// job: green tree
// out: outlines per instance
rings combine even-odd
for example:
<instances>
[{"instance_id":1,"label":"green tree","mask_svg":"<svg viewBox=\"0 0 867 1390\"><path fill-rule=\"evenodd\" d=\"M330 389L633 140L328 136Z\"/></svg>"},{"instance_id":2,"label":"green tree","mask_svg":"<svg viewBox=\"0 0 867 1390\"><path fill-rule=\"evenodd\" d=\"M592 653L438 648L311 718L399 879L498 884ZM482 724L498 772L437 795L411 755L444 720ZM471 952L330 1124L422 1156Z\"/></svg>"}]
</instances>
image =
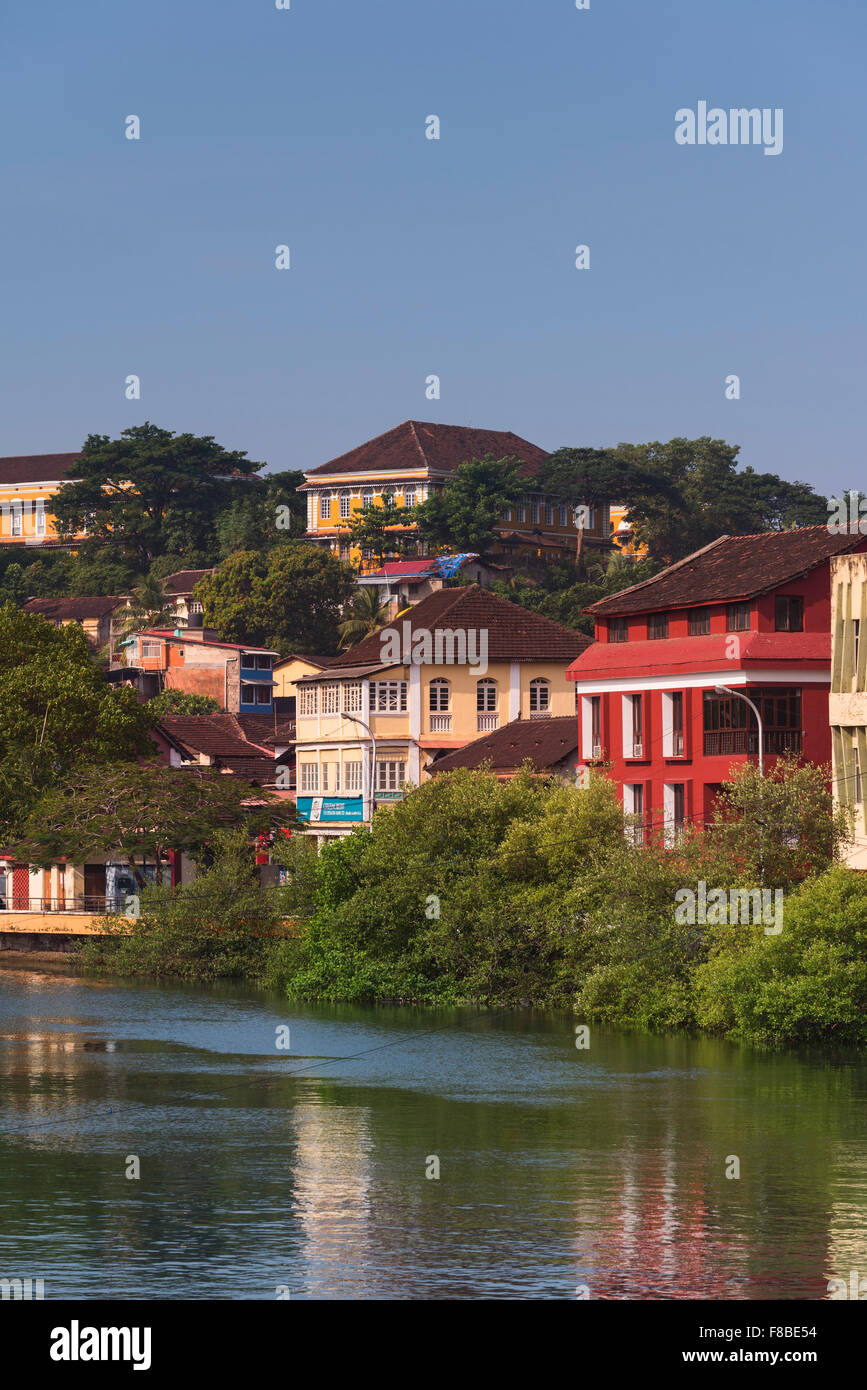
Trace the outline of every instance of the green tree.
<instances>
[{"instance_id":1,"label":"green tree","mask_svg":"<svg viewBox=\"0 0 867 1390\"><path fill-rule=\"evenodd\" d=\"M362 587L353 597L338 628L339 642L341 649L349 648L368 636L378 631L388 623L388 606L381 603L378 589L371 585Z\"/></svg>"},{"instance_id":2,"label":"green tree","mask_svg":"<svg viewBox=\"0 0 867 1390\"><path fill-rule=\"evenodd\" d=\"M147 701L146 709L156 722L167 716L196 716L220 711L219 702L210 696L183 691L175 688L166 688Z\"/></svg>"},{"instance_id":3,"label":"green tree","mask_svg":"<svg viewBox=\"0 0 867 1390\"><path fill-rule=\"evenodd\" d=\"M147 732L151 721L132 688L111 689L93 660L82 629L76 624L59 627L7 604L0 607L0 834L7 839L19 826L40 793L84 758L95 763L122 761L153 750Z\"/></svg>"},{"instance_id":4,"label":"green tree","mask_svg":"<svg viewBox=\"0 0 867 1390\"><path fill-rule=\"evenodd\" d=\"M217 831L243 827L248 835L297 823L294 805L240 779L205 770L152 764L129 763L79 767L44 792L24 828L18 849L30 862L46 863L63 854L76 861L92 856L124 856L139 886L145 888L145 862L155 863L158 869L167 862L169 851L180 851L198 859Z\"/></svg>"},{"instance_id":5,"label":"green tree","mask_svg":"<svg viewBox=\"0 0 867 1390\"><path fill-rule=\"evenodd\" d=\"M525 466L518 458L506 457L496 461L489 453L484 458L463 462L454 472L441 493L434 493L415 509L419 536L434 546L483 553L491 550L499 537L503 508L516 502L528 489L528 480L520 475Z\"/></svg>"},{"instance_id":6,"label":"green tree","mask_svg":"<svg viewBox=\"0 0 867 1390\"><path fill-rule=\"evenodd\" d=\"M240 489L264 465L248 460L244 451L227 451L210 436L181 435L148 423L124 430L118 440L96 434L88 436L75 467L80 480L63 487L55 500L54 509L61 532L70 536L87 524L88 535L108 544L146 571L153 557L167 551L184 554L191 549L214 549L216 516L230 505Z\"/></svg>"},{"instance_id":7,"label":"green tree","mask_svg":"<svg viewBox=\"0 0 867 1390\"><path fill-rule=\"evenodd\" d=\"M274 547L266 556L255 552L238 552L228 557L216 574L205 577L196 587L196 596L204 604L204 623L217 629L224 640L268 646L286 655L295 652L336 653L341 608L354 589L354 573L329 552L311 544L297 541Z\"/></svg>"},{"instance_id":8,"label":"green tree","mask_svg":"<svg viewBox=\"0 0 867 1390\"><path fill-rule=\"evenodd\" d=\"M146 629L176 627L177 620L173 603L166 597L162 583L151 575L147 575L132 589L127 609L120 615L121 619L119 634L119 640L124 640L132 634Z\"/></svg>"},{"instance_id":9,"label":"green tree","mask_svg":"<svg viewBox=\"0 0 867 1390\"><path fill-rule=\"evenodd\" d=\"M415 538L398 529L409 526L415 519L418 509L398 507L391 496L386 495L380 504L372 503L355 512L348 520L340 523L342 542L354 548L371 550L381 565L388 558L405 554L409 546L415 545Z\"/></svg>"}]
</instances>

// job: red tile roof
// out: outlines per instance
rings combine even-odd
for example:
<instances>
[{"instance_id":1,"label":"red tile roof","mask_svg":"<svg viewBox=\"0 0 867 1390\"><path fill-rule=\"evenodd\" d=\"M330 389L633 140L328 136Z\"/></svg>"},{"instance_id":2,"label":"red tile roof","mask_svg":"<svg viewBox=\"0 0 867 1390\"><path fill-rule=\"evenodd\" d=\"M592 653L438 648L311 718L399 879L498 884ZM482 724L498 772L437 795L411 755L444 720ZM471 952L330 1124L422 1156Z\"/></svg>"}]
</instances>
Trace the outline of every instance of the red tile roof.
<instances>
[{"instance_id":1,"label":"red tile roof","mask_svg":"<svg viewBox=\"0 0 867 1390\"><path fill-rule=\"evenodd\" d=\"M402 634L404 621L410 623L413 636L420 631L464 630L488 631L488 663L499 661L571 661L591 644L591 639L583 634L506 600L477 585L467 585L438 591L428 596L410 610L394 619L389 628ZM383 629L378 633L370 635L334 661L330 669L338 672L345 667L358 667L366 663L381 664L383 633L389 629Z\"/></svg>"},{"instance_id":2,"label":"red tile roof","mask_svg":"<svg viewBox=\"0 0 867 1390\"><path fill-rule=\"evenodd\" d=\"M496 460L511 455L523 460L523 476L534 476L548 453L510 431L498 431L409 420L309 472L311 483L329 477L374 471L402 473L412 470L426 469L433 473L446 474L453 472L461 463L491 454Z\"/></svg>"},{"instance_id":3,"label":"red tile roof","mask_svg":"<svg viewBox=\"0 0 867 1390\"><path fill-rule=\"evenodd\" d=\"M276 744L284 745L294 742L296 726L295 721L277 713L276 723L273 715L243 714L239 713L233 717L246 738L261 747L271 748Z\"/></svg>"},{"instance_id":4,"label":"red tile roof","mask_svg":"<svg viewBox=\"0 0 867 1390\"><path fill-rule=\"evenodd\" d=\"M97 619L107 615L126 602L125 596L84 596L71 598L33 598L23 605L23 612L40 615L52 621Z\"/></svg>"},{"instance_id":5,"label":"red tile roof","mask_svg":"<svg viewBox=\"0 0 867 1390\"><path fill-rule=\"evenodd\" d=\"M180 745L189 755L202 754L214 759L217 765L258 783L273 783L276 777L276 763L266 750L245 737L238 718L228 713L213 713L199 716L166 716L160 720L159 727L175 744Z\"/></svg>"},{"instance_id":6,"label":"red tile roof","mask_svg":"<svg viewBox=\"0 0 867 1390\"><path fill-rule=\"evenodd\" d=\"M8 456L0 457L0 485L4 484L8 485L45 482L57 482L65 479L69 471L81 456L75 453L62 453L24 456Z\"/></svg>"},{"instance_id":7,"label":"red tile roof","mask_svg":"<svg viewBox=\"0 0 867 1390\"><path fill-rule=\"evenodd\" d=\"M867 538L857 534L831 535L825 525L739 536L724 536L672 565L655 577L591 604L585 611L596 616L615 616L717 602L747 600L798 577L837 554L867 545Z\"/></svg>"},{"instance_id":8,"label":"red tile roof","mask_svg":"<svg viewBox=\"0 0 867 1390\"><path fill-rule=\"evenodd\" d=\"M162 582L165 594L180 595L191 594L194 587L201 579L214 573L214 569L195 569L179 571L165 577Z\"/></svg>"},{"instance_id":9,"label":"red tile roof","mask_svg":"<svg viewBox=\"0 0 867 1390\"><path fill-rule=\"evenodd\" d=\"M534 720L516 720L492 733L475 740L456 752L448 754L428 766L430 773L448 772L460 768L477 768L484 762L489 762L493 771L515 771L529 758L538 770L550 769L577 750L579 739L577 716L568 716Z\"/></svg>"},{"instance_id":10,"label":"red tile roof","mask_svg":"<svg viewBox=\"0 0 867 1390\"><path fill-rule=\"evenodd\" d=\"M830 667L831 643L830 633L784 633L743 632L656 640L593 643L567 670L567 678L583 682L607 679L640 680L651 675L659 677L662 667L674 682L679 675L705 671L731 674L735 670L785 669L795 667L817 670Z\"/></svg>"}]
</instances>

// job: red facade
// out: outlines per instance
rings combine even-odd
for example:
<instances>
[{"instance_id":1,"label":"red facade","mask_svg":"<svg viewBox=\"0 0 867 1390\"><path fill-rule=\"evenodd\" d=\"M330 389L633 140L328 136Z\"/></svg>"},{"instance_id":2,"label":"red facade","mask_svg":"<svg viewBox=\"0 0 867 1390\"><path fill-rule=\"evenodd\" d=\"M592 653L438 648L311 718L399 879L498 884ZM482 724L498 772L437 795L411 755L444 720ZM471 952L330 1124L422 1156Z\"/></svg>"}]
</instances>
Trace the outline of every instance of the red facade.
<instances>
[{"instance_id":1,"label":"red facade","mask_svg":"<svg viewBox=\"0 0 867 1390\"><path fill-rule=\"evenodd\" d=\"M733 765L758 761L759 741L756 713L737 695L716 694L717 685L749 697L759 708L763 721L763 752L766 772L787 749L816 764L830 763L831 743L828 710L831 653L829 557L761 592L745 596L743 577L734 571L726 582L723 552L711 546L713 557L694 556L694 603L682 602L690 586L677 566L650 581L593 606L596 641L567 671L577 683L580 761L610 764L608 771L621 788L626 812L640 817L648 833L710 817L719 786L728 779ZM845 549L864 549L866 542L847 542ZM746 538L736 538L741 552Z\"/></svg>"}]
</instances>

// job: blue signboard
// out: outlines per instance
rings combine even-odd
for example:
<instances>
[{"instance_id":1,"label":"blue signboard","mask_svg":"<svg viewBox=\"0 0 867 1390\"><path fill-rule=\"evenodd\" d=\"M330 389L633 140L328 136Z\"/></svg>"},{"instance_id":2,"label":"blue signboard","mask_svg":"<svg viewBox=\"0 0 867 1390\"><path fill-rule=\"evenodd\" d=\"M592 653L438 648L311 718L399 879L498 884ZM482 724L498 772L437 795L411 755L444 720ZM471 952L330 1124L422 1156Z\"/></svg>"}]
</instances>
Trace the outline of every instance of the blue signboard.
<instances>
[{"instance_id":1,"label":"blue signboard","mask_svg":"<svg viewBox=\"0 0 867 1390\"><path fill-rule=\"evenodd\" d=\"M296 805L299 817L310 822L361 821L363 817L363 798L298 797Z\"/></svg>"}]
</instances>

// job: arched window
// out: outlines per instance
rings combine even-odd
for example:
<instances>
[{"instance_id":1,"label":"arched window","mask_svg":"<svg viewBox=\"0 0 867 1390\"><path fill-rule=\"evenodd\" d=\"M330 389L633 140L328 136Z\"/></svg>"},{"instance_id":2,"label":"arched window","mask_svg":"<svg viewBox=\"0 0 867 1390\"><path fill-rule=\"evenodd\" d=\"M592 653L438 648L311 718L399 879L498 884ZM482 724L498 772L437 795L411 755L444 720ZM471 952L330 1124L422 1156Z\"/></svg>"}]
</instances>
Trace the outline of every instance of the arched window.
<instances>
[{"instance_id":1,"label":"arched window","mask_svg":"<svg viewBox=\"0 0 867 1390\"><path fill-rule=\"evenodd\" d=\"M550 707L550 683L547 679L539 677L533 679L530 683L530 714L548 712Z\"/></svg>"},{"instance_id":2,"label":"arched window","mask_svg":"<svg viewBox=\"0 0 867 1390\"><path fill-rule=\"evenodd\" d=\"M362 508L373 506L374 494L373 489L368 487L363 489L361 495Z\"/></svg>"},{"instance_id":3,"label":"arched window","mask_svg":"<svg viewBox=\"0 0 867 1390\"><path fill-rule=\"evenodd\" d=\"M433 713L448 712L450 704L450 682L442 677L432 680L429 687L429 710Z\"/></svg>"},{"instance_id":4,"label":"arched window","mask_svg":"<svg viewBox=\"0 0 867 1390\"><path fill-rule=\"evenodd\" d=\"M331 513L331 496L330 492L322 492L320 495L319 505L320 513L320 519L329 520Z\"/></svg>"},{"instance_id":5,"label":"arched window","mask_svg":"<svg viewBox=\"0 0 867 1390\"><path fill-rule=\"evenodd\" d=\"M497 711L497 686L494 680L487 678L477 681L477 712L485 713Z\"/></svg>"},{"instance_id":6,"label":"arched window","mask_svg":"<svg viewBox=\"0 0 867 1390\"><path fill-rule=\"evenodd\" d=\"M351 493L349 489L345 489L340 491L339 502L339 514L341 519L345 519L349 518L351 509Z\"/></svg>"}]
</instances>

